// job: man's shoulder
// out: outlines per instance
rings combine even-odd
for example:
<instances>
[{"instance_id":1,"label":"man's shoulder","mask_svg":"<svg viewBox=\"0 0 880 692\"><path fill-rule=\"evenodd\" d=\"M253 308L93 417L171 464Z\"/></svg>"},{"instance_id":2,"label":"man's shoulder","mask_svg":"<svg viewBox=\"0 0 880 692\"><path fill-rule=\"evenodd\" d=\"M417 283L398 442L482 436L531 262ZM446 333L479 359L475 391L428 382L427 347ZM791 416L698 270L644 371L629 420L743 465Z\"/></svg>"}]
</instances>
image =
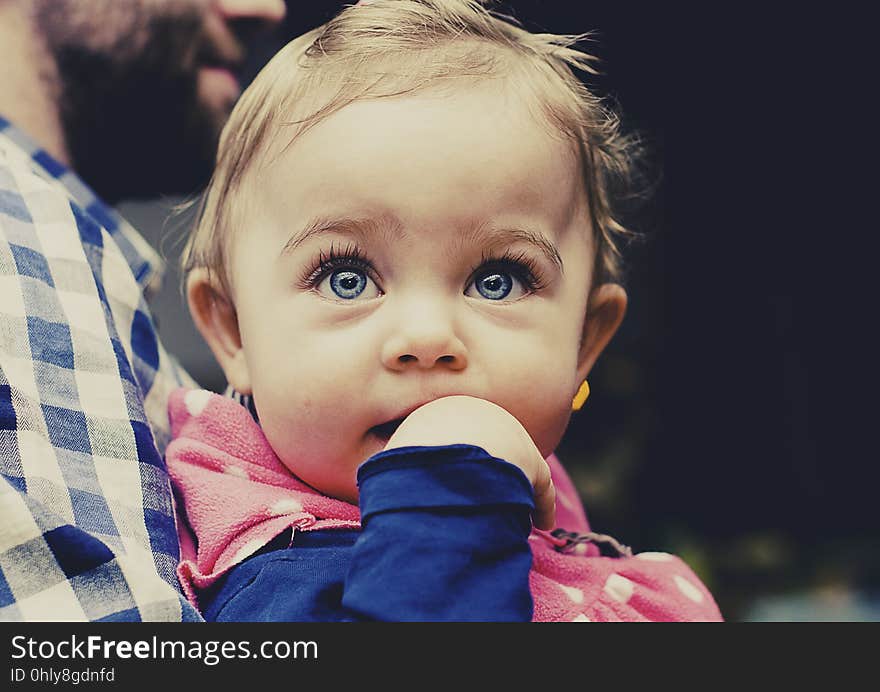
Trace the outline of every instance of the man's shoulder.
<instances>
[{"instance_id":1,"label":"man's shoulder","mask_svg":"<svg viewBox=\"0 0 880 692\"><path fill-rule=\"evenodd\" d=\"M38 225L44 227L51 226L57 234L65 225L75 232L76 226L73 214L77 204L61 180L53 178L43 167L39 161L39 152L30 151L19 142L11 138L8 130L0 130L0 214L4 219L0 231L10 241L15 241L15 227Z\"/></svg>"},{"instance_id":2,"label":"man's shoulder","mask_svg":"<svg viewBox=\"0 0 880 692\"><path fill-rule=\"evenodd\" d=\"M54 244L68 238L73 242L101 247L110 238L142 291L148 296L156 292L161 284L164 262L148 242L115 211L100 199L76 174L44 151L24 133L0 117L0 215L5 219L0 229L8 242L17 227L21 233L33 232L33 228L25 230L22 226L38 228L51 235Z\"/></svg>"},{"instance_id":3,"label":"man's shoulder","mask_svg":"<svg viewBox=\"0 0 880 692\"><path fill-rule=\"evenodd\" d=\"M31 401L44 405L46 397L55 396L59 383L68 382L62 389L76 393L76 401L67 401L63 407L78 419L97 416L149 424L161 450L168 427L166 405L168 392L187 378L174 360L167 355L159 340L144 293L153 268L138 248L124 242L127 237L111 230L69 190L68 184L75 174L60 167L56 172L41 166L38 151L29 151L0 127L0 361L0 370L17 391L29 393ZM150 442L139 447L153 448Z\"/></svg>"},{"instance_id":4,"label":"man's shoulder","mask_svg":"<svg viewBox=\"0 0 880 692\"><path fill-rule=\"evenodd\" d=\"M14 136L11 128L0 129L0 190L19 189L23 192L27 192L34 188L51 190L57 194L64 197L68 196L63 186L59 183L52 184L51 176L47 176L39 162L40 152L29 147Z\"/></svg>"},{"instance_id":5,"label":"man's shoulder","mask_svg":"<svg viewBox=\"0 0 880 692\"><path fill-rule=\"evenodd\" d=\"M6 131L0 130L0 257L4 276L7 282L16 278L24 286L30 278L40 282L42 291L38 306L43 307L55 301L43 294L48 290L59 291L78 289L77 293L83 293L84 271L91 272L86 247L90 245L102 245L103 230L72 198L61 181L52 178L27 149L8 137ZM70 276L74 269L79 281L67 286L73 280ZM31 290L25 297L36 298Z\"/></svg>"}]
</instances>

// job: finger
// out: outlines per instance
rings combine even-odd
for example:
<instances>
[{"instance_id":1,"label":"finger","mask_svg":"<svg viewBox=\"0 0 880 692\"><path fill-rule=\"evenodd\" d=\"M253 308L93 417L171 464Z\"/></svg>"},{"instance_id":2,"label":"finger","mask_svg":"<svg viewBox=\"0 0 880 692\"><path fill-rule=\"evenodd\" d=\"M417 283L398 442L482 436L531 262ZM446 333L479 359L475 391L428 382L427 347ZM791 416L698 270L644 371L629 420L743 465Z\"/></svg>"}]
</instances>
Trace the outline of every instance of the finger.
<instances>
[{"instance_id":1,"label":"finger","mask_svg":"<svg viewBox=\"0 0 880 692\"><path fill-rule=\"evenodd\" d=\"M543 530L550 531L556 527L556 512L555 489L552 483L545 489L540 494L536 492L535 503L535 511L533 521L536 528Z\"/></svg>"},{"instance_id":2,"label":"finger","mask_svg":"<svg viewBox=\"0 0 880 692\"><path fill-rule=\"evenodd\" d=\"M538 476L535 481L534 490L535 509L533 518L533 522L536 527L543 530L551 530L555 528L556 518L556 492L553 484L548 465L542 460L542 464L539 468Z\"/></svg>"}]
</instances>

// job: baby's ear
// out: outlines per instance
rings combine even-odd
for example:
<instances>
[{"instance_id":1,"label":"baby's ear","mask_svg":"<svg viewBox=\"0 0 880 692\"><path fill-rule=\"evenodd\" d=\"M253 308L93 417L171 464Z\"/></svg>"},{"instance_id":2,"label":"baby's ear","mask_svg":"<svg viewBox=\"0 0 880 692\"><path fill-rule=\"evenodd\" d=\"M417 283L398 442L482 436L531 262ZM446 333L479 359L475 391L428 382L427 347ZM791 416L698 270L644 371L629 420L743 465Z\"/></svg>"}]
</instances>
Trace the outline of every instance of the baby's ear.
<instances>
[{"instance_id":1,"label":"baby's ear","mask_svg":"<svg viewBox=\"0 0 880 692\"><path fill-rule=\"evenodd\" d=\"M196 325L223 370L227 380L241 394L252 394L248 368L241 340L235 307L216 277L204 268L198 268L191 271L187 278L186 286L187 298L191 314Z\"/></svg>"},{"instance_id":2,"label":"baby's ear","mask_svg":"<svg viewBox=\"0 0 880 692\"><path fill-rule=\"evenodd\" d=\"M622 286L612 283L598 285L591 293L588 304L578 362L578 381L585 380L597 359L618 329L625 314L627 303L627 295Z\"/></svg>"}]
</instances>

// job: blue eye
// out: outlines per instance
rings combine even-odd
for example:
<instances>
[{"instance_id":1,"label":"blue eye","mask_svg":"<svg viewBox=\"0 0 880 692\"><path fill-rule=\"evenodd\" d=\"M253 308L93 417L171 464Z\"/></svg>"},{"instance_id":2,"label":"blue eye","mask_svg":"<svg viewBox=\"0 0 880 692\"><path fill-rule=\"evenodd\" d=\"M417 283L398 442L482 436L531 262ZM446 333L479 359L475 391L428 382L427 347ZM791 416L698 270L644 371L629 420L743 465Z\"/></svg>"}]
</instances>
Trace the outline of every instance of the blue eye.
<instances>
[{"instance_id":1,"label":"blue eye","mask_svg":"<svg viewBox=\"0 0 880 692\"><path fill-rule=\"evenodd\" d=\"M368 279L364 273L358 270L350 269L335 270L328 278L330 287L334 294L340 298L347 300L351 300L361 295L368 285Z\"/></svg>"},{"instance_id":2,"label":"blue eye","mask_svg":"<svg viewBox=\"0 0 880 692\"><path fill-rule=\"evenodd\" d=\"M474 282L474 286L479 294L485 298L491 300L502 300L510 295L514 285L513 279L507 272L492 271L477 276Z\"/></svg>"},{"instance_id":3,"label":"blue eye","mask_svg":"<svg viewBox=\"0 0 880 692\"><path fill-rule=\"evenodd\" d=\"M316 289L319 294L329 299L347 301L363 300L378 297L381 293L376 284L368 275L366 271L352 266L329 270L316 284Z\"/></svg>"},{"instance_id":4,"label":"blue eye","mask_svg":"<svg viewBox=\"0 0 880 692\"><path fill-rule=\"evenodd\" d=\"M352 245L341 249L331 246L328 256L322 251L309 272L300 279L299 286L304 290L313 290L322 297L337 302L358 302L382 296L382 292L377 283L377 274L371 263L356 246Z\"/></svg>"},{"instance_id":5,"label":"blue eye","mask_svg":"<svg viewBox=\"0 0 880 692\"><path fill-rule=\"evenodd\" d=\"M483 299L495 302L509 302L519 299L531 292L533 288L527 276L521 276L519 270L515 269L508 270L497 265L482 268L475 273L471 282L465 291L465 295L472 298Z\"/></svg>"}]
</instances>

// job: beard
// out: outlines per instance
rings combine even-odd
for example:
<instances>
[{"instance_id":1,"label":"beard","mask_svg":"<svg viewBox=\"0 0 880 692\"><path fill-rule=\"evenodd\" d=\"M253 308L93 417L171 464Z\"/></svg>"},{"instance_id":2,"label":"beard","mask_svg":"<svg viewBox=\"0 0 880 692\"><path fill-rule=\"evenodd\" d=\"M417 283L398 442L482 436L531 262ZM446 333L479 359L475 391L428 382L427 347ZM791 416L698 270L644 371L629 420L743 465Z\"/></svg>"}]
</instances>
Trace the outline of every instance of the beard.
<instances>
[{"instance_id":1,"label":"beard","mask_svg":"<svg viewBox=\"0 0 880 692\"><path fill-rule=\"evenodd\" d=\"M190 195L205 185L211 174L220 130L228 114L227 107L210 106L199 98L198 69L211 45L205 32L202 5L188 0L86 0L38 0L35 16L57 68L56 92L62 126L73 169L107 202L114 204L123 199L142 199L165 195Z\"/></svg>"}]
</instances>

